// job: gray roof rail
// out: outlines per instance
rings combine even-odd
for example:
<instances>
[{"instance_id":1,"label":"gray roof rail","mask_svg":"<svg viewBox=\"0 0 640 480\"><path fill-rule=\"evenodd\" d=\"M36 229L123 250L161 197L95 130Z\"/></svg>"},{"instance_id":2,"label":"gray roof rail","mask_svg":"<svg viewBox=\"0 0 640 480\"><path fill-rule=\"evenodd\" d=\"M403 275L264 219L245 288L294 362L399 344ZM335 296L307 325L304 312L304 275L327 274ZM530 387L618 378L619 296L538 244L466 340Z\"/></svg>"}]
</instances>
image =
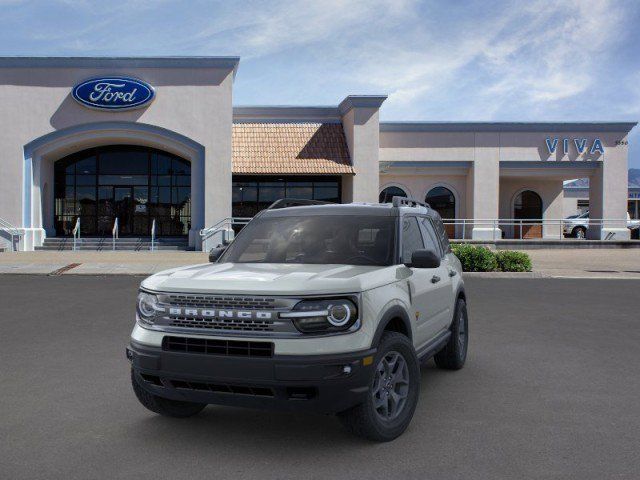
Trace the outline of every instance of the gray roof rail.
<instances>
[{"instance_id":1,"label":"gray roof rail","mask_svg":"<svg viewBox=\"0 0 640 480\"><path fill-rule=\"evenodd\" d=\"M277 200L270 205L267 209L268 210L299 206L318 205L324 205L331 204L331 202L322 201L318 200L305 199L283 198Z\"/></svg>"},{"instance_id":2,"label":"gray roof rail","mask_svg":"<svg viewBox=\"0 0 640 480\"><path fill-rule=\"evenodd\" d=\"M398 196L394 196L392 199L392 205L397 208L402 206L413 207L422 206L426 208L430 208L429 204L417 200L412 198Z\"/></svg>"}]
</instances>

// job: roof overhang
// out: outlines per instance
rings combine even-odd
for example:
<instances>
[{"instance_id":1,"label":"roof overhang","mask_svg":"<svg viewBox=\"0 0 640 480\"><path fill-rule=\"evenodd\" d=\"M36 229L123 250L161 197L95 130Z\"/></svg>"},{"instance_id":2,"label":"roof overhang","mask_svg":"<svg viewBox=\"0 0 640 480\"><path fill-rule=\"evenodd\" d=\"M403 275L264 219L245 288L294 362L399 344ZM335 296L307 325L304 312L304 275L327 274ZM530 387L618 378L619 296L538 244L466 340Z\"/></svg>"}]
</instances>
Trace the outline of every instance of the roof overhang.
<instances>
[{"instance_id":1,"label":"roof overhang","mask_svg":"<svg viewBox=\"0 0 640 480\"><path fill-rule=\"evenodd\" d=\"M561 132L628 132L636 126L638 122L380 122L380 132L540 132L544 133Z\"/></svg>"},{"instance_id":2,"label":"roof overhang","mask_svg":"<svg viewBox=\"0 0 640 480\"><path fill-rule=\"evenodd\" d=\"M0 68L187 68L191 69L198 68L232 69L235 77L241 57L233 56L170 56L148 57L39 57L7 56L0 58Z\"/></svg>"}]
</instances>

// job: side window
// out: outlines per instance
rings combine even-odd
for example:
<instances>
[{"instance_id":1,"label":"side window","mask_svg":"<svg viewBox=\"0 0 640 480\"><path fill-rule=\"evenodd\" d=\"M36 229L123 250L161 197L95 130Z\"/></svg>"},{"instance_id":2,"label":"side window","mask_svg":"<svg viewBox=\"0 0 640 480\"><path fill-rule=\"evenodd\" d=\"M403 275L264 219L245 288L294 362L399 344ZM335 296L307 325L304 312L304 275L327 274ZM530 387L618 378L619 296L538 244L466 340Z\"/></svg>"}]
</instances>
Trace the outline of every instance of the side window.
<instances>
[{"instance_id":1,"label":"side window","mask_svg":"<svg viewBox=\"0 0 640 480\"><path fill-rule=\"evenodd\" d=\"M423 249L424 247L423 239L418 224L416 217L406 217L403 219L402 230L402 263L410 263L412 255L415 250Z\"/></svg>"},{"instance_id":2,"label":"side window","mask_svg":"<svg viewBox=\"0 0 640 480\"><path fill-rule=\"evenodd\" d=\"M434 226L437 236L440 240L443 249L445 253L450 253L451 251L449 239L445 229L443 223L440 219L433 219L432 222Z\"/></svg>"},{"instance_id":3,"label":"side window","mask_svg":"<svg viewBox=\"0 0 640 480\"><path fill-rule=\"evenodd\" d=\"M428 218L424 217L420 217L420 222L423 228L424 237L425 243L425 248L433 251L442 258L443 252L440 242L431 222Z\"/></svg>"}]
</instances>

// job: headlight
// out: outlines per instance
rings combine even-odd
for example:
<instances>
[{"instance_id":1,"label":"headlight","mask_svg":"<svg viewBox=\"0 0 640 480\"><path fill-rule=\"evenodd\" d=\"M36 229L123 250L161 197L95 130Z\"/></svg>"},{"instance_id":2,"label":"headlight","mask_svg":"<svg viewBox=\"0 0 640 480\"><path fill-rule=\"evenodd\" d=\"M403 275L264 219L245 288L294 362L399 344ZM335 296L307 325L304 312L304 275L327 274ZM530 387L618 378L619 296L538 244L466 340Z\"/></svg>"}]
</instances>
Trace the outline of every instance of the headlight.
<instances>
[{"instance_id":1,"label":"headlight","mask_svg":"<svg viewBox=\"0 0 640 480\"><path fill-rule=\"evenodd\" d=\"M303 333L327 333L345 331L354 326L358 319L358 314L356 305L352 300L345 298L336 298L334 299L304 300L295 305L291 312L284 312L280 314L280 318L287 318L291 319L298 330Z\"/></svg>"},{"instance_id":2,"label":"headlight","mask_svg":"<svg viewBox=\"0 0 640 480\"><path fill-rule=\"evenodd\" d=\"M139 319L144 323L149 324L153 324L157 312L161 310L158 303L158 299L156 295L142 291L140 291L137 298L137 311Z\"/></svg>"}]
</instances>

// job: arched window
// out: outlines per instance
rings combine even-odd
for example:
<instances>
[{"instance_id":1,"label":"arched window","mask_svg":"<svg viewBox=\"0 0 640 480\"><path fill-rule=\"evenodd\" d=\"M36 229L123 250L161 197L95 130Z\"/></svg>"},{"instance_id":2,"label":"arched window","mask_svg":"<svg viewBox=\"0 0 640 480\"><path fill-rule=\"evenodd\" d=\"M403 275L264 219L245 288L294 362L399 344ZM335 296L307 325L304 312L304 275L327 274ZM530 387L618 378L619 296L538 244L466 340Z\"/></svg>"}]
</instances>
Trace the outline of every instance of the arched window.
<instances>
[{"instance_id":1,"label":"arched window","mask_svg":"<svg viewBox=\"0 0 640 480\"><path fill-rule=\"evenodd\" d=\"M526 190L518 194L514 203L514 219L542 219L542 201L540 196L536 193L530 190Z\"/></svg>"},{"instance_id":2,"label":"arched window","mask_svg":"<svg viewBox=\"0 0 640 480\"><path fill-rule=\"evenodd\" d=\"M447 218L452 220L456 218L455 201L455 197L452 191L445 187L441 186L438 186L431 189L427 194L424 201L429 204L431 208L438 212L445 221L445 229L450 239L451 238L455 238L455 224L451 223L446 223Z\"/></svg>"},{"instance_id":3,"label":"arched window","mask_svg":"<svg viewBox=\"0 0 640 480\"><path fill-rule=\"evenodd\" d=\"M430 190L427 194L425 200L430 206L430 207L438 212L443 219L455 219L455 197L452 191L447 188L442 186L438 186Z\"/></svg>"},{"instance_id":4,"label":"arched window","mask_svg":"<svg viewBox=\"0 0 640 480\"><path fill-rule=\"evenodd\" d=\"M514 235L517 238L542 238L542 227L541 220L543 215L542 200L538 194L531 190L527 190L518 194L515 199L514 206L514 219L519 220L529 220L523 223L521 232L519 225L516 225Z\"/></svg>"},{"instance_id":5,"label":"arched window","mask_svg":"<svg viewBox=\"0 0 640 480\"><path fill-rule=\"evenodd\" d=\"M403 197L407 198L407 194L402 188L394 186L390 186L385 188L379 195L379 203L391 203L393 196Z\"/></svg>"}]
</instances>

